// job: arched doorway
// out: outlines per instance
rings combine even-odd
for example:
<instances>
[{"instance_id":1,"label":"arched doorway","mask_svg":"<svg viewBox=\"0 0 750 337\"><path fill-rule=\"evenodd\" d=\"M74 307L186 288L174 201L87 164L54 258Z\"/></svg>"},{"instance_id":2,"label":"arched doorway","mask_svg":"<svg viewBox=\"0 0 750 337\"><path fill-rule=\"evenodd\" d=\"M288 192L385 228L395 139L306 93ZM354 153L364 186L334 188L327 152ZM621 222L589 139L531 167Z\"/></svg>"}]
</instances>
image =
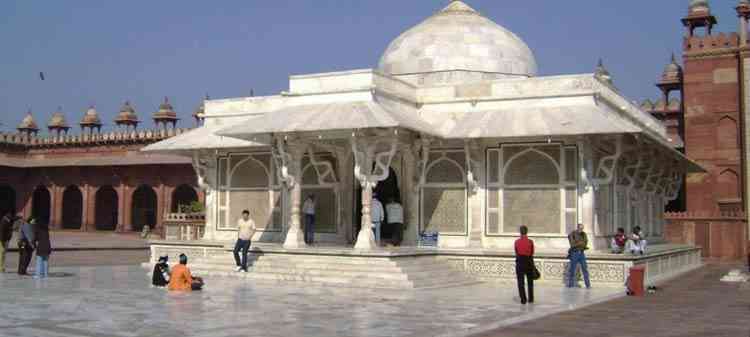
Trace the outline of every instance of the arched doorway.
<instances>
[{"instance_id":1,"label":"arched doorway","mask_svg":"<svg viewBox=\"0 0 750 337\"><path fill-rule=\"evenodd\" d=\"M114 188L110 186L103 186L96 192L95 209L95 222L97 230L115 230L118 222L118 206L119 200L118 195Z\"/></svg>"},{"instance_id":2,"label":"arched doorway","mask_svg":"<svg viewBox=\"0 0 750 337\"><path fill-rule=\"evenodd\" d=\"M194 202L198 202L198 195L194 188L188 185L180 185L173 191L172 196L171 212L175 213L180 212L182 208L189 207Z\"/></svg>"},{"instance_id":3,"label":"arched doorway","mask_svg":"<svg viewBox=\"0 0 750 337\"><path fill-rule=\"evenodd\" d=\"M36 219L38 223L50 225L51 201L51 196L49 190L44 186L38 186L34 191L32 198L32 216Z\"/></svg>"},{"instance_id":4,"label":"arched doorway","mask_svg":"<svg viewBox=\"0 0 750 337\"><path fill-rule=\"evenodd\" d=\"M82 225L83 203L83 196L80 190L77 186L68 186L63 193L62 214L62 227L65 229L80 229Z\"/></svg>"},{"instance_id":5,"label":"arched doorway","mask_svg":"<svg viewBox=\"0 0 750 337\"><path fill-rule=\"evenodd\" d=\"M399 188L398 177L395 170L391 167L389 169L389 174L387 179L378 183L373 190L373 196L380 201L384 208L391 198L395 199L398 203L402 203L401 198L401 193ZM355 231L351 234L353 234L352 242L356 239L361 227L362 196L362 190L359 183L355 183L355 207L356 209L354 218L355 222ZM385 221L381 225L381 240L390 240L394 238L393 233L393 228Z\"/></svg>"},{"instance_id":6,"label":"arched doorway","mask_svg":"<svg viewBox=\"0 0 750 337\"><path fill-rule=\"evenodd\" d=\"M9 212L15 213L16 195L15 190L11 187L7 185L2 185L0 188L0 218L4 215Z\"/></svg>"},{"instance_id":7,"label":"arched doorway","mask_svg":"<svg viewBox=\"0 0 750 337\"><path fill-rule=\"evenodd\" d=\"M156 224L157 196L153 188L147 185L142 185L133 193L132 200L132 227L134 231L141 231L145 225L149 225L153 229Z\"/></svg>"}]
</instances>

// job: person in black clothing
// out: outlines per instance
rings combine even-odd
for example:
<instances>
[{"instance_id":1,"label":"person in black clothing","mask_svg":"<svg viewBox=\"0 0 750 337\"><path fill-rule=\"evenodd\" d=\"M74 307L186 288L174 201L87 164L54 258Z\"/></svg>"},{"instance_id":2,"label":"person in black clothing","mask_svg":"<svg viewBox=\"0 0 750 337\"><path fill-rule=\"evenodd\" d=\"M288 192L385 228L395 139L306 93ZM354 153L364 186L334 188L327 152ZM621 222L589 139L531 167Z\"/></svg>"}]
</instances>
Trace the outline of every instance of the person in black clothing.
<instances>
[{"instance_id":1,"label":"person in black clothing","mask_svg":"<svg viewBox=\"0 0 750 337\"><path fill-rule=\"evenodd\" d=\"M516 268L517 282L521 304L534 303L534 292L533 287L534 275L534 264L533 260L534 250L533 240L527 239L528 229L526 226L521 226L520 231L521 237L515 241L514 245L516 257ZM527 297L524 285L524 278L526 279L528 286L528 297Z\"/></svg>"},{"instance_id":2,"label":"person in black clothing","mask_svg":"<svg viewBox=\"0 0 750 337\"><path fill-rule=\"evenodd\" d=\"M38 279L47 278L49 266L49 257L52 253L52 249L49 234L49 228L47 224L40 223L35 225L35 242L34 246L36 247L36 265L34 278Z\"/></svg>"},{"instance_id":3,"label":"person in black clothing","mask_svg":"<svg viewBox=\"0 0 750 337\"><path fill-rule=\"evenodd\" d=\"M34 250L35 236L35 219L32 217L20 225L19 232L19 237L18 244L19 254L18 275L27 275L27 268L31 261Z\"/></svg>"},{"instance_id":4,"label":"person in black clothing","mask_svg":"<svg viewBox=\"0 0 750 337\"><path fill-rule=\"evenodd\" d=\"M5 257L7 252L10 248L9 243L12 237L13 225L15 218L12 212L9 212L0 219L0 273L5 273Z\"/></svg>"},{"instance_id":5,"label":"person in black clothing","mask_svg":"<svg viewBox=\"0 0 750 337\"><path fill-rule=\"evenodd\" d=\"M170 273L169 266L167 262L168 260L168 256L161 256L159 259L157 264L155 264L152 274L152 285L156 287L165 287L168 285L170 278Z\"/></svg>"}]
</instances>

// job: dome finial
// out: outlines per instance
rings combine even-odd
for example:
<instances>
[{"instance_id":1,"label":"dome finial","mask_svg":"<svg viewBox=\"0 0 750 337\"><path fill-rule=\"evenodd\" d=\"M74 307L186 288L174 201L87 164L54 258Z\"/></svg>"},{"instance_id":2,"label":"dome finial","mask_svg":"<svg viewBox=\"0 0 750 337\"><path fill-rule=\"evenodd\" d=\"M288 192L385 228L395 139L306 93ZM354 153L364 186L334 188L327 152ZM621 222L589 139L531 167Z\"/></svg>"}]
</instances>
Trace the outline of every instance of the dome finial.
<instances>
[{"instance_id":1,"label":"dome finial","mask_svg":"<svg viewBox=\"0 0 750 337\"><path fill-rule=\"evenodd\" d=\"M597 66L595 72L595 77L596 77L611 85L613 84L612 76L611 75L604 65L603 59L599 58Z\"/></svg>"}]
</instances>

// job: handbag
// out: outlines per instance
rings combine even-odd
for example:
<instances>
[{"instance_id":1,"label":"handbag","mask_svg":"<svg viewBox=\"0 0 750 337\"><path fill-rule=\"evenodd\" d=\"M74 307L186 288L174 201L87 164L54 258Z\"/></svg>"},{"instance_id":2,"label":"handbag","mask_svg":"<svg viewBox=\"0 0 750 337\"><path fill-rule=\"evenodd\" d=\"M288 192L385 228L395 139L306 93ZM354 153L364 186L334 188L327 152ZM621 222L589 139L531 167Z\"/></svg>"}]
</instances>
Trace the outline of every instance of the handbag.
<instances>
[{"instance_id":1,"label":"handbag","mask_svg":"<svg viewBox=\"0 0 750 337\"><path fill-rule=\"evenodd\" d=\"M534 280L538 280L541 278L541 274L537 267L535 265L533 266L532 267L531 274L531 278Z\"/></svg>"}]
</instances>

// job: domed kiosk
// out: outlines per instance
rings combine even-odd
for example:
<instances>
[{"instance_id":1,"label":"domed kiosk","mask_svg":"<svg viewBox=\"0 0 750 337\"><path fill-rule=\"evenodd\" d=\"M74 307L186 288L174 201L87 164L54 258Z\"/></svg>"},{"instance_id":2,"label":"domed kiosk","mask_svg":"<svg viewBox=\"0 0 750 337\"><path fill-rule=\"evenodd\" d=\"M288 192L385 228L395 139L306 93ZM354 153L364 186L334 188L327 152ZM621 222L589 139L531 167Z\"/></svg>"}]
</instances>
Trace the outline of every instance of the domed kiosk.
<instances>
[{"instance_id":1,"label":"domed kiosk","mask_svg":"<svg viewBox=\"0 0 750 337\"><path fill-rule=\"evenodd\" d=\"M569 246L566 235L581 222L591 237L591 249L606 256L610 236L619 227L641 226L650 241L659 242L664 236L662 213L664 202L677 197L683 173L703 170L669 145L665 127L617 91L612 76L602 65L588 74L538 76L535 55L520 38L461 1L455 1L397 37L385 49L376 68L290 76L289 90L273 96L205 100L203 127L148 147L144 151L192 155L202 186L208 190L205 240L228 241L236 238L235 220L243 209L252 209L251 216L261 229L254 239L278 244L277 248L263 248L264 258L290 248L301 254L349 256L349 250L306 250L302 218L304 197L315 196L314 241L354 249L354 254L379 254L386 243L414 246L431 242L437 232L437 249L462 249L461 256L440 256L459 266L484 266L464 269L471 275L491 279L515 278L511 268L507 268L520 223L526 225L539 250L551 253L537 257L548 280L563 283L563 257ZM632 260L611 260L591 254L590 260L609 271L601 282L622 286ZM644 258L685 258L692 262L651 277L649 281L695 266L696 250L687 249ZM396 202L402 204L403 241L373 198L385 207ZM167 244L151 248L153 257L172 248ZM224 254L220 248L208 248L202 255ZM388 258L406 257L398 252Z\"/></svg>"}]
</instances>

